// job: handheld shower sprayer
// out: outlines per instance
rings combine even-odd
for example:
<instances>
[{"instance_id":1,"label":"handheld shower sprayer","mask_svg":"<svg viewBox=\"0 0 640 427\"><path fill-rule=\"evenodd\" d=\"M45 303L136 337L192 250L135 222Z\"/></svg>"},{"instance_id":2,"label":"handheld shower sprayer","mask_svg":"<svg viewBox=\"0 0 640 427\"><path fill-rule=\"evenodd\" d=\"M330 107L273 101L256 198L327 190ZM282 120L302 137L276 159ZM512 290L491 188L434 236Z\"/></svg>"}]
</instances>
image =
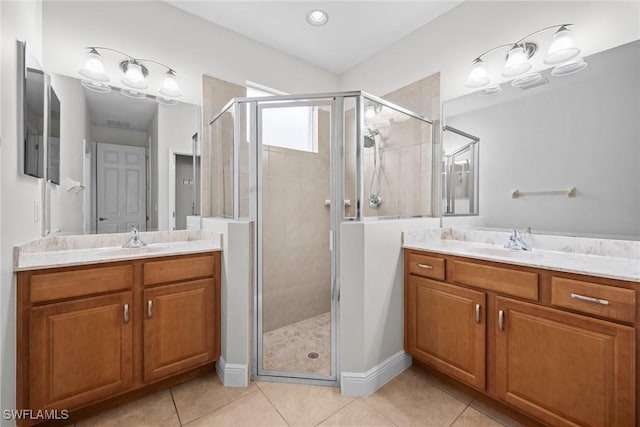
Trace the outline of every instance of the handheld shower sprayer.
<instances>
[{"instance_id":1,"label":"handheld shower sprayer","mask_svg":"<svg viewBox=\"0 0 640 427\"><path fill-rule=\"evenodd\" d=\"M373 170L370 185L369 206L374 209L378 209L382 202L382 197L380 196L381 186L381 180L380 171L382 159L382 154L379 145L377 145L375 137L380 134L377 128L369 131L363 138L364 139L363 144L365 148L373 148Z\"/></svg>"}]
</instances>

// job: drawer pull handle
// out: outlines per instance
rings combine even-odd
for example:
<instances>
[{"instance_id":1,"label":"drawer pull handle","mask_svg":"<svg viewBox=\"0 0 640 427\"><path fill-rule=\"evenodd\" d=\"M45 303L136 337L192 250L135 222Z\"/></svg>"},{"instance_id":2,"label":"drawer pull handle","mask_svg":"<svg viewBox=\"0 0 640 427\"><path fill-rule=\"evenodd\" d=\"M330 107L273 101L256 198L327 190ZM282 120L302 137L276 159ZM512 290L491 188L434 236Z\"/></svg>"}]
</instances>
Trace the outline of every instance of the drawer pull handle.
<instances>
[{"instance_id":1,"label":"drawer pull handle","mask_svg":"<svg viewBox=\"0 0 640 427\"><path fill-rule=\"evenodd\" d=\"M498 313L498 326L500 331L504 331L504 312L503 310L499 310Z\"/></svg>"},{"instance_id":2,"label":"drawer pull handle","mask_svg":"<svg viewBox=\"0 0 640 427\"><path fill-rule=\"evenodd\" d=\"M477 324L481 323L480 315L481 313L481 306L480 304L476 304L475 307L475 321Z\"/></svg>"},{"instance_id":3,"label":"drawer pull handle","mask_svg":"<svg viewBox=\"0 0 640 427\"><path fill-rule=\"evenodd\" d=\"M596 298L574 293L573 294L572 292L571 297L578 300L597 304L604 305L609 305L609 301L605 299Z\"/></svg>"},{"instance_id":4,"label":"drawer pull handle","mask_svg":"<svg viewBox=\"0 0 640 427\"><path fill-rule=\"evenodd\" d=\"M147 305L147 314L149 319L152 318L153 312L153 304L152 300L148 300Z\"/></svg>"},{"instance_id":5,"label":"drawer pull handle","mask_svg":"<svg viewBox=\"0 0 640 427\"><path fill-rule=\"evenodd\" d=\"M129 322L129 306L128 304L124 304L123 309L123 319L125 324L128 324Z\"/></svg>"},{"instance_id":6,"label":"drawer pull handle","mask_svg":"<svg viewBox=\"0 0 640 427\"><path fill-rule=\"evenodd\" d=\"M433 266L426 264L418 263L417 266L422 269L431 270L433 269Z\"/></svg>"}]
</instances>

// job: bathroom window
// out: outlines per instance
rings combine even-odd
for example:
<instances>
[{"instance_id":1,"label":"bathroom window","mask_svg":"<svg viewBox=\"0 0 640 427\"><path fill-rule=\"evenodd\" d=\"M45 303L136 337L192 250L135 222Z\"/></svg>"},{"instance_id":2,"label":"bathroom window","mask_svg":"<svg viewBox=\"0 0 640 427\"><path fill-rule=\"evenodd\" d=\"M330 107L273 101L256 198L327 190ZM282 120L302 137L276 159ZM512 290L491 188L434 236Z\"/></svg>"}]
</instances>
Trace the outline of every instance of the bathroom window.
<instances>
[{"instance_id":1,"label":"bathroom window","mask_svg":"<svg viewBox=\"0 0 640 427\"><path fill-rule=\"evenodd\" d=\"M314 136L314 108L306 106L297 106L284 100L281 105L275 103L271 106L262 109L262 141L263 145L310 152L317 152L317 145ZM247 82L247 97L261 97L277 95L284 95L285 93ZM247 121L246 135L250 135L249 122ZM250 116L249 105L247 106L247 116Z\"/></svg>"}]
</instances>

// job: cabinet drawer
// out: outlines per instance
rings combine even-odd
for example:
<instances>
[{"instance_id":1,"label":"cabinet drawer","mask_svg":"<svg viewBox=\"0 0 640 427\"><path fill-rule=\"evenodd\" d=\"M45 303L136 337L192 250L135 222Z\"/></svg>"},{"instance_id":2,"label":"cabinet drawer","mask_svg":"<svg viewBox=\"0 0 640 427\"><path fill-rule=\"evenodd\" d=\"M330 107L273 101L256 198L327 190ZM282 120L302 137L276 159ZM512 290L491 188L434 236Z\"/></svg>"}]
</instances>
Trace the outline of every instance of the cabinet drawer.
<instances>
[{"instance_id":1,"label":"cabinet drawer","mask_svg":"<svg viewBox=\"0 0 640 427\"><path fill-rule=\"evenodd\" d=\"M188 257L169 260L146 262L143 267L144 271L144 284L149 285L201 278L214 276L214 254Z\"/></svg>"},{"instance_id":2,"label":"cabinet drawer","mask_svg":"<svg viewBox=\"0 0 640 427\"><path fill-rule=\"evenodd\" d=\"M615 320L631 323L635 322L636 304L636 294L635 290L557 277L553 277L551 284L551 301L553 305L600 316Z\"/></svg>"},{"instance_id":3,"label":"cabinet drawer","mask_svg":"<svg viewBox=\"0 0 640 427\"><path fill-rule=\"evenodd\" d=\"M505 268L491 266L478 263L453 260L453 281L456 283L480 288L503 294L510 295L534 301L538 301L538 274L536 273Z\"/></svg>"},{"instance_id":4,"label":"cabinet drawer","mask_svg":"<svg viewBox=\"0 0 640 427\"><path fill-rule=\"evenodd\" d=\"M410 274L418 275L419 276L441 280L445 280L445 259L414 253L410 253L408 259Z\"/></svg>"},{"instance_id":5,"label":"cabinet drawer","mask_svg":"<svg viewBox=\"0 0 640 427\"><path fill-rule=\"evenodd\" d=\"M31 302L36 303L96 294L119 290L130 289L133 283L133 265L122 265L109 267L90 268L71 271L37 274L32 275L30 281Z\"/></svg>"}]
</instances>

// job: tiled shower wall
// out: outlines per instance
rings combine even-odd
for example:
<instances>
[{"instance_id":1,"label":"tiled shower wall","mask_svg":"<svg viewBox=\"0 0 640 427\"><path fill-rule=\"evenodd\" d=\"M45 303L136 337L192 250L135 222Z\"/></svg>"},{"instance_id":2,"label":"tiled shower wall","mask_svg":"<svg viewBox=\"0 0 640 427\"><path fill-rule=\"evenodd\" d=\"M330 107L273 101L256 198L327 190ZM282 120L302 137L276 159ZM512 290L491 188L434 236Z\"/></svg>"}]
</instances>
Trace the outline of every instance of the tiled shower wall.
<instances>
[{"instance_id":1,"label":"tiled shower wall","mask_svg":"<svg viewBox=\"0 0 640 427\"><path fill-rule=\"evenodd\" d=\"M440 121L441 117L440 82L440 74L436 73L387 94L383 98L427 118L433 122L433 140L422 146L421 166L422 188L418 188L415 183L407 190L407 194L414 194L419 191L426 199L421 202L424 209L429 208L426 213L436 217L440 217L441 207L441 193L439 187L440 183L441 169ZM436 154L435 158L431 158L432 153Z\"/></svg>"},{"instance_id":2,"label":"tiled shower wall","mask_svg":"<svg viewBox=\"0 0 640 427\"><path fill-rule=\"evenodd\" d=\"M219 113L233 97L246 97L246 88L226 81L203 75L203 120L201 144L202 150L202 181L201 204L203 217L229 216L229 211L232 206L232 191L231 170L232 164L229 160L233 155L233 119L229 116L225 117L219 125L213 128L210 136L209 120ZM219 150L215 154L213 150Z\"/></svg>"},{"instance_id":3,"label":"tiled shower wall","mask_svg":"<svg viewBox=\"0 0 640 427\"><path fill-rule=\"evenodd\" d=\"M330 117L327 111L317 111L317 153L267 146L263 147L263 223L263 330L266 332L330 311L330 273L331 269L329 248L330 210L325 204L325 200L330 198Z\"/></svg>"},{"instance_id":4,"label":"tiled shower wall","mask_svg":"<svg viewBox=\"0 0 640 427\"><path fill-rule=\"evenodd\" d=\"M382 203L377 209L369 207L368 201L373 170L374 148L363 148L363 176L364 190L363 211L365 216L373 217L378 216L382 217L428 215L436 216L440 205L433 198L433 177L438 176L439 162L433 159L433 143L437 144L439 135L440 99L439 95L440 81L438 73L390 93L382 98L434 121L434 127L414 118L385 127L377 128L379 134L375 138L382 155L377 159L380 169L380 177ZM355 123L353 119L354 111L348 109L345 119L345 199L355 200ZM352 216L356 213L352 205L346 209L346 216ZM432 142L432 135L437 139Z\"/></svg>"}]
</instances>

